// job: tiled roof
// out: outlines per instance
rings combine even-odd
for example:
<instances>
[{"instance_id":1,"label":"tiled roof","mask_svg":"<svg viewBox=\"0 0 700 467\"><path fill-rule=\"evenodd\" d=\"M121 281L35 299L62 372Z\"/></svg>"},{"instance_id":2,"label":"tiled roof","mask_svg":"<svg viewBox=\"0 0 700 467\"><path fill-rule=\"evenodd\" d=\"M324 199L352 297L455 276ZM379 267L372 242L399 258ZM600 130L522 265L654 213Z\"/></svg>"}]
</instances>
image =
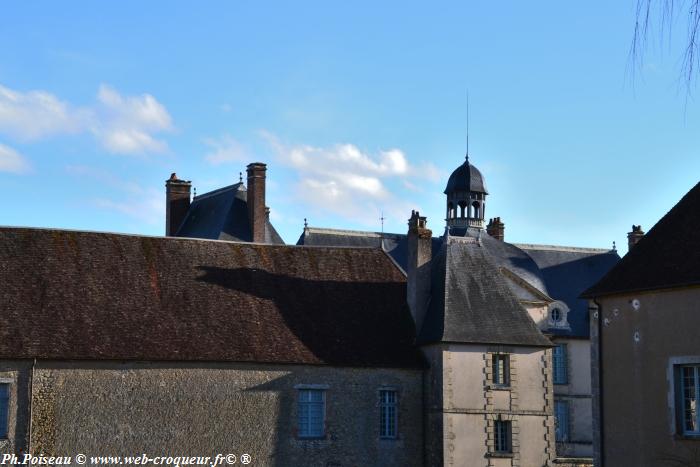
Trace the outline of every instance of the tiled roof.
<instances>
[{"instance_id":1,"label":"tiled roof","mask_svg":"<svg viewBox=\"0 0 700 467\"><path fill-rule=\"evenodd\" d=\"M568 320L570 330L549 329L550 333L578 337L589 337L588 305L586 300L578 298L581 292L596 282L619 261L619 257L615 251L611 250L562 247L543 245L516 245L533 259L541 271L548 291L552 298L563 301L569 307Z\"/></svg>"},{"instance_id":2,"label":"tiled roof","mask_svg":"<svg viewBox=\"0 0 700 467\"><path fill-rule=\"evenodd\" d=\"M541 333L537 326L512 292L481 242L472 237L456 237L443 244L432 260L432 284L431 299L424 323L420 331L419 342L424 344L438 342L475 343L534 346L550 346L551 342Z\"/></svg>"},{"instance_id":3,"label":"tiled roof","mask_svg":"<svg viewBox=\"0 0 700 467\"><path fill-rule=\"evenodd\" d=\"M182 224L175 235L179 237L241 241L252 241L248 217L247 198L247 192L242 182L195 197ZM266 226L265 243L276 244L284 244L282 239L268 220Z\"/></svg>"},{"instance_id":4,"label":"tiled roof","mask_svg":"<svg viewBox=\"0 0 700 467\"><path fill-rule=\"evenodd\" d=\"M643 237L639 241L600 281L584 292L581 296L589 298L619 293L664 289L678 287L700 285L700 183L698 183Z\"/></svg>"},{"instance_id":5,"label":"tiled roof","mask_svg":"<svg viewBox=\"0 0 700 467\"><path fill-rule=\"evenodd\" d=\"M406 301L405 277L385 253L377 249L297 247L58 230L0 227L0 358L238 361L365 366L412 367L423 365L413 343L414 329Z\"/></svg>"}]
</instances>

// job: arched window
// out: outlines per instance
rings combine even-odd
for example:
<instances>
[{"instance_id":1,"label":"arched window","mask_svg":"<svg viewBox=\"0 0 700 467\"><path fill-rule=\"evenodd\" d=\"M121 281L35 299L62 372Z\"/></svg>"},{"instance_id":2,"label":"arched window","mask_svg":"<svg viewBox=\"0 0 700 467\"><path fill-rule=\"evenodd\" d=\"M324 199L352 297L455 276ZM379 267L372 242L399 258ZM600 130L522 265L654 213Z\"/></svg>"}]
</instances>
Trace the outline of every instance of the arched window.
<instances>
[{"instance_id":1,"label":"arched window","mask_svg":"<svg viewBox=\"0 0 700 467\"><path fill-rule=\"evenodd\" d=\"M449 204L448 202L448 215L447 213L448 219L451 219L455 217L455 212L454 205L451 201Z\"/></svg>"},{"instance_id":2,"label":"arched window","mask_svg":"<svg viewBox=\"0 0 700 467\"><path fill-rule=\"evenodd\" d=\"M460 217L463 218L465 217L467 208L467 203L463 201L462 200L459 204L460 212Z\"/></svg>"},{"instance_id":3,"label":"arched window","mask_svg":"<svg viewBox=\"0 0 700 467\"><path fill-rule=\"evenodd\" d=\"M480 204L476 201L472 203L473 211L473 217L479 219L477 218L481 218L480 211Z\"/></svg>"}]
</instances>

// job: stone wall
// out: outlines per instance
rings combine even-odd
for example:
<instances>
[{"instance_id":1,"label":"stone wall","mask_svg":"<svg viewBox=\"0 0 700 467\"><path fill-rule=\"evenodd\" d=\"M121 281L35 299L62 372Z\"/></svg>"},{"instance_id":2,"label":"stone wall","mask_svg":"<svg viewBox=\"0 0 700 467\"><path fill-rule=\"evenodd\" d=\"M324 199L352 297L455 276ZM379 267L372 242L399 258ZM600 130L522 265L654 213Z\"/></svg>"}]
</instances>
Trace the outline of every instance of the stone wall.
<instances>
[{"instance_id":1,"label":"stone wall","mask_svg":"<svg viewBox=\"0 0 700 467\"><path fill-rule=\"evenodd\" d=\"M31 451L48 455L141 455L181 455L250 454L256 466L419 466L423 463L422 372L418 370L338 368L319 366L231 364L39 362L34 370ZM318 440L301 440L297 436L297 385L326 385L326 437ZM381 387L395 388L399 394L398 440L379 439L379 415L378 392Z\"/></svg>"}]
</instances>

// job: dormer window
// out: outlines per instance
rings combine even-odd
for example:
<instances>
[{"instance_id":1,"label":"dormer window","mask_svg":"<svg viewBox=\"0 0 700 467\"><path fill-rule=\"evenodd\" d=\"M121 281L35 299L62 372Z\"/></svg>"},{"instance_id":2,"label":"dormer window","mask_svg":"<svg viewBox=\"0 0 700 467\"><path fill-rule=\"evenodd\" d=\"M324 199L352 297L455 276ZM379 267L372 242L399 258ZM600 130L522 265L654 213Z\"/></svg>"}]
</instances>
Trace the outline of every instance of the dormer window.
<instances>
[{"instance_id":1,"label":"dormer window","mask_svg":"<svg viewBox=\"0 0 700 467\"><path fill-rule=\"evenodd\" d=\"M548 310L548 324L550 328L565 329L571 329L568 322L568 318L569 308L565 303L561 301L555 301L549 305Z\"/></svg>"}]
</instances>

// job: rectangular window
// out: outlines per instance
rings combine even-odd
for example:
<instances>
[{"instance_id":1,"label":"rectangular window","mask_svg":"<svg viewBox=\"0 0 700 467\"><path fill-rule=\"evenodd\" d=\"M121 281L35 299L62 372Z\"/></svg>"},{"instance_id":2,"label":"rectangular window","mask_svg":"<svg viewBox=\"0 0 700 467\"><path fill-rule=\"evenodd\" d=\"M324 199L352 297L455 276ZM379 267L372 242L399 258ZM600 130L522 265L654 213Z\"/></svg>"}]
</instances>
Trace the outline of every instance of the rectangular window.
<instances>
[{"instance_id":1,"label":"rectangular window","mask_svg":"<svg viewBox=\"0 0 700 467\"><path fill-rule=\"evenodd\" d=\"M380 437L393 439L397 437L397 406L398 398L396 390L380 390Z\"/></svg>"},{"instance_id":2,"label":"rectangular window","mask_svg":"<svg viewBox=\"0 0 700 467\"><path fill-rule=\"evenodd\" d=\"M9 401L9 391L10 385L5 383L0 383L0 439L6 439L8 434Z\"/></svg>"},{"instance_id":3,"label":"rectangular window","mask_svg":"<svg viewBox=\"0 0 700 467\"><path fill-rule=\"evenodd\" d=\"M569 405L568 401L555 401L555 437L557 442L567 442L569 439Z\"/></svg>"},{"instance_id":4,"label":"rectangular window","mask_svg":"<svg viewBox=\"0 0 700 467\"><path fill-rule=\"evenodd\" d=\"M568 369L567 346L566 344L560 344L553 348L553 380L554 384L568 384Z\"/></svg>"},{"instance_id":5,"label":"rectangular window","mask_svg":"<svg viewBox=\"0 0 700 467\"><path fill-rule=\"evenodd\" d=\"M690 435L700 435L700 424L698 418L698 409L697 405L700 398L700 366L696 365L684 365L680 367L680 376L681 422L683 434Z\"/></svg>"},{"instance_id":6,"label":"rectangular window","mask_svg":"<svg viewBox=\"0 0 700 467\"><path fill-rule=\"evenodd\" d=\"M320 389L300 389L298 395L298 436L301 438L322 438L325 434L325 391Z\"/></svg>"},{"instance_id":7,"label":"rectangular window","mask_svg":"<svg viewBox=\"0 0 700 467\"><path fill-rule=\"evenodd\" d=\"M511 422L509 421L496 420L494 427L494 451L498 453L509 453L512 451L511 434Z\"/></svg>"},{"instance_id":8,"label":"rectangular window","mask_svg":"<svg viewBox=\"0 0 700 467\"><path fill-rule=\"evenodd\" d=\"M509 386L510 383L509 356L508 354L494 354L492 358L493 380L493 384L497 386Z\"/></svg>"}]
</instances>

